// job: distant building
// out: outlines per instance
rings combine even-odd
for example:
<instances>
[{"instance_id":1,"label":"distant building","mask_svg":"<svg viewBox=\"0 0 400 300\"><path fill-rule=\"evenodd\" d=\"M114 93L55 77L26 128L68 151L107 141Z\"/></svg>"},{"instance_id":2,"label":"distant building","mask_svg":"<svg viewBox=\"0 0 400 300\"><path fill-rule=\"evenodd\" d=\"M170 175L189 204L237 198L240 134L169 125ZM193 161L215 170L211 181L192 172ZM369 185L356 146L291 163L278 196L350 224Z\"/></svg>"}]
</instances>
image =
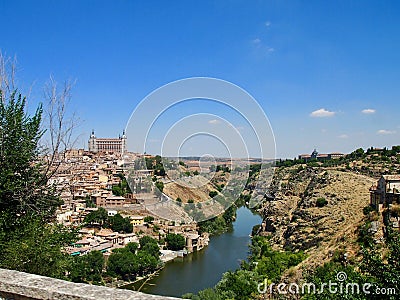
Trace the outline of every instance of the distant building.
<instances>
[{"instance_id":1,"label":"distant building","mask_svg":"<svg viewBox=\"0 0 400 300\"><path fill-rule=\"evenodd\" d=\"M112 217L116 215L117 213L118 215L118 211L114 210L108 210L107 212L109 217Z\"/></svg>"},{"instance_id":2,"label":"distant building","mask_svg":"<svg viewBox=\"0 0 400 300\"><path fill-rule=\"evenodd\" d=\"M69 149L64 151L64 158L68 160L69 159L74 159L72 158L80 159L82 158L84 153L84 149Z\"/></svg>"},{"instance_id":3,"label":"distant building","mask_svg":"<svg viewBox=\"0 0 400 300\"><path fill-rule=\"evenodd\" d=\"M345 154L336 152L335 153L323 154L319 154L315 148L314 151L310 154L302 154L297 157L300 158L298 159L307 161L312 160L324 161L325 160L338 159L345 156Z\"/></svg>"},{"instance_id":4,"label":"distant building","mask_svg":"<svg viewBox=\"0 0 400 300\"><path fill-rule=\"evenodd\" d=\"M378 211L382 211L383 207L387 207L391 204L396 203L400 203L400 175L384 175L378 180L377 185L372 186L370 189L370 205L374 207Z\"/></svg>"},{"instance_id":5,"label":"distant building","mask_svg":"<svg viewBox=\"0 0 400 300\"><path fill-rule=\"evenodd\" d=\"M337 159L341 158L345 156L345 154L337 152L335 153L330 153L329 155L331 159Z\"/></svg>"},{"instance_id":6,"label":"distant building","mask_svg":"<svg viewBox=\"0 0 400 300\"><path fill-rule=\"evenodd\" d=\"M92 199L95 199L95 202L96 206L101 207L112 208L123 207L123 206L128 203L125 201L125 197L120 196L116 196L112 195L110 196L102 195L100 196L97 194L93 195L92 194Z\"/></svg>"},{"instance_id":7,"label":"distant building","mask_svg":"<svg viewBox=\"0 0 400 300\"><path fill-rule=\"evenodd\" d=\"M97 138L94 133L94 131L92 131L88 143L88 148L90 152L95 152L93 153L102 152L112 152L121 153L121 154L126 152L126 145L127 139L124 130L122 135L123 136L121 136L117 138Z\"/></svg>"},{"instance_id":8,"label":"distant building","mask_svg":"<svg viewBox=\"0 0 400 300\"><path fill-rule=\"evenodd\" d=\"M142 216L137 215L135 216L130 216L130 221L133 226L139 226L144 225L144 217Z\"/></svg>"},{"instance_id":9,"label":"distant building","mask_svg":"<svg viewBox=\"0 0 400 300\"><path fill-rule=\"evenodd\" d=\"M186 233L182 234L184 235L186 242L186 248L189 253L198 251L202 249L209 244L209 237L207 233L202 233L204 234L200 235L196 233Z\"/></svg>"}]
</instances>

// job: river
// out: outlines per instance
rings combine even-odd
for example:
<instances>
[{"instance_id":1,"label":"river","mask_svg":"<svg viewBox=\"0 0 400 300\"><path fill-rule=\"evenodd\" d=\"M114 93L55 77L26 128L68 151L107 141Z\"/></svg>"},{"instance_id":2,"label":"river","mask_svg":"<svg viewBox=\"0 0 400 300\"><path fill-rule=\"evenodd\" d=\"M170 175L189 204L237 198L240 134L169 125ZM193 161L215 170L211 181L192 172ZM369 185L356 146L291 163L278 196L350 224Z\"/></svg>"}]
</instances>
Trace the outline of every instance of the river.
<instances>
[{"instance_id":1,"label":"river","mask_svg":"<svg viewBox=\"0 0 400 300\"><path fill-rule=\"evenodd\" d=\"M167 263L164 268L160 271L159 275L148 281L141 291L147 293L169 296L179 297L186 293L195 293L206 288L213 287L221 278L223 273L229 270L236 270L240 265L240 261L246 259L248 255L248 245L250 241L250 234L253 226L261 223L261 218L258 214L253 214L248 208L242 207L237 210L237 216L236 220L233 224L233 230L222 234L211 237L209 245L201 251L190 254L183 258L178 258L173 261Z\"/></svg>"}]
</instances>

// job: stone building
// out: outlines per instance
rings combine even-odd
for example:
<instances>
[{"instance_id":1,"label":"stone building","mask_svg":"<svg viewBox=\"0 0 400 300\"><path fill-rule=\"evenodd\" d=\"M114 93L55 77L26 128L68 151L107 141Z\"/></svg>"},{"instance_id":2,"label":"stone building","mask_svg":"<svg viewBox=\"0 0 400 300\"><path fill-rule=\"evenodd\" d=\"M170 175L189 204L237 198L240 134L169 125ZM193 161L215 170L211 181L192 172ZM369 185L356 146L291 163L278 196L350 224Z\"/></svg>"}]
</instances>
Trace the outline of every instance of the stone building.
<instances>
[{"instance_id":1,"label":"stone building","mask_svg":"<svg viewBox=\"0 0 400 300\"><path fill-rule=\"evenodd\" d=\"M202 233L204 234L200 235L197 233L184 233L184 235L186 242L186 248L189 253L201 250L202 249L209 244L209 237L207 233Z\"/></svg>"},{"instance_id":2,"label":"stone building","mask_svg":"<svg viewBox=\"0 0 400 300\"><path fill-rule=\"evenodd\" d=\"M114 207L123 207L125 203L126 205L127 203L125 197L110 195L99 193L98 193L91 196L92 201L99 207L111 208Z\"/></svg>"},{"instance_id":3,"label":"stone building","mask_svg":"<svg viewBox=\"0 0 400 300\"><path fill-rule=\"evenodd\" d=\"M345 154L336 152L333 153L323 154L318 153L316 149L314 149L314 151L310 154L302 154L297 157L301 160L307 161L312 160L322 161L334 159L338 159L345 156Z\"/></svg>"},{"instance_id":4,"label":"stone building","mask_svg":"<svg viewBox=\"0 0 400 300\"><path fill-rule=\"evenodd\" d=\"M372 186L370 189L370 205L374 207L378 211L382 211L383 207L387 207L391 204L396 203L400 203L400 175L384 175L378 180L377 185Z\"/></svg>"},{"instance_id":5,"label":"stone building","mask_svg":"<svg viewBox=\"0 0 400 300\"><path fill-rule=\"evenodd\" d=\"M114 152L123 154L127 151L126 147L127 139L124 130L122 135L117 138L97 138L95 135L94 130L93 130L90 136L88 143L88 147L89 151L94 153L101 152Z\"/></svg>"}]
</instances>

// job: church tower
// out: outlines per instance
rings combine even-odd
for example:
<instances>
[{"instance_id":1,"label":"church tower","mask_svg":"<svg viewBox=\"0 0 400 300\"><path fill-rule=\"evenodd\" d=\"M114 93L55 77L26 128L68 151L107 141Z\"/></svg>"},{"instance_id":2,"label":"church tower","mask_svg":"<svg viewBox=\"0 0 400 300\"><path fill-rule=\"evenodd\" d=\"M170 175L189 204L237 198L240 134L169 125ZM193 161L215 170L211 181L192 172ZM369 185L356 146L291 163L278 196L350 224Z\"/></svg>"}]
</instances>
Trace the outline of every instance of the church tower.
<instances>
[{"instance_id":1,"label":"church tower","mask_svg":"<svg viewBox=\"0 0 400 300\"><path fill-rule=\"evenodd\" d=\"M94 152L98 152L97 142L96 141L96 137L94 133L94 131L93 129L88 142L88 147L89 151Z\"/></svg>"},{"instance_id":2,"label":"church tower","mask_svg":"<svg viewBox=\"0 0 400 300\"><path fill-rule=\"evenodd\" d=\"M127 138L125 134L125 130L123 130L123 133L121 139L121 153L124 154L127 150Z\"/></svg>"},{"instance_id":3,"label":"church tower","mask_svg":"<svg viewBox=\"0 0 400 300\"><path fill-rule=\"evenodd\" d=\"M315 148L311 155L311 159L317 159L318 155L318 153L316 149Z\"/></svg>"}]
</instances>

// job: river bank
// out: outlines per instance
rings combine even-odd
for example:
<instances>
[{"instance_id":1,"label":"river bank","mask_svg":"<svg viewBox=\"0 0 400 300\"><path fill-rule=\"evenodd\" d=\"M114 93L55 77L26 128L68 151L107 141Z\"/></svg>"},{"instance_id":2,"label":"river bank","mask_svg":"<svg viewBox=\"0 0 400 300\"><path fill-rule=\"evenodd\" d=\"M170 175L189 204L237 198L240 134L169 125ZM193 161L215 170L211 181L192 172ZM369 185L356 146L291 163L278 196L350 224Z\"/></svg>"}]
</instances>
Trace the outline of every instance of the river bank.
<instances>
[{"instance_id":1,"label":"river bank","mask_svg":"<svg viewBox=\"0 0 400 300\"><path fill-rule=\"evenodd\" d=\"M240 265L240 261L246 260L248 253L248 245L250 241L250 235L253 226L261 223L261 217L245 207L237 209L235 222L233 224L232 229L224 233L210 237L210 242L207 248L200 251L192 253L182 258L177 258L165 264L164 268L159 271L159 274L150 279L144 285L141 281L122 287L136 290L142 286L141 292L162 295L179 297L188 292L195 293L203 289L214 286L220 279L223 273L228 271L237 269Z\"/></svg>"},{"instance_id":2,"label":"river bank","mask_svg":"<svg viewBox=\"0 0 400 300\"><path fill-rule=\"evenodd\" d=\"M178 258L188 255L188 252L185 250L176 251L168 250L160 250L161 254L160 258L163 264L161 267L154 272L146 275L137 277L135 280L131 281L117 280L107 284L105 285L108 287L128 289L133 289L129 287L131 287L137 283L140 282L146 282L156 275L164 268L166 263L170 262ZM140 287L135 289L136 291L140 291Z\"/></svg>"}]
</instances>

